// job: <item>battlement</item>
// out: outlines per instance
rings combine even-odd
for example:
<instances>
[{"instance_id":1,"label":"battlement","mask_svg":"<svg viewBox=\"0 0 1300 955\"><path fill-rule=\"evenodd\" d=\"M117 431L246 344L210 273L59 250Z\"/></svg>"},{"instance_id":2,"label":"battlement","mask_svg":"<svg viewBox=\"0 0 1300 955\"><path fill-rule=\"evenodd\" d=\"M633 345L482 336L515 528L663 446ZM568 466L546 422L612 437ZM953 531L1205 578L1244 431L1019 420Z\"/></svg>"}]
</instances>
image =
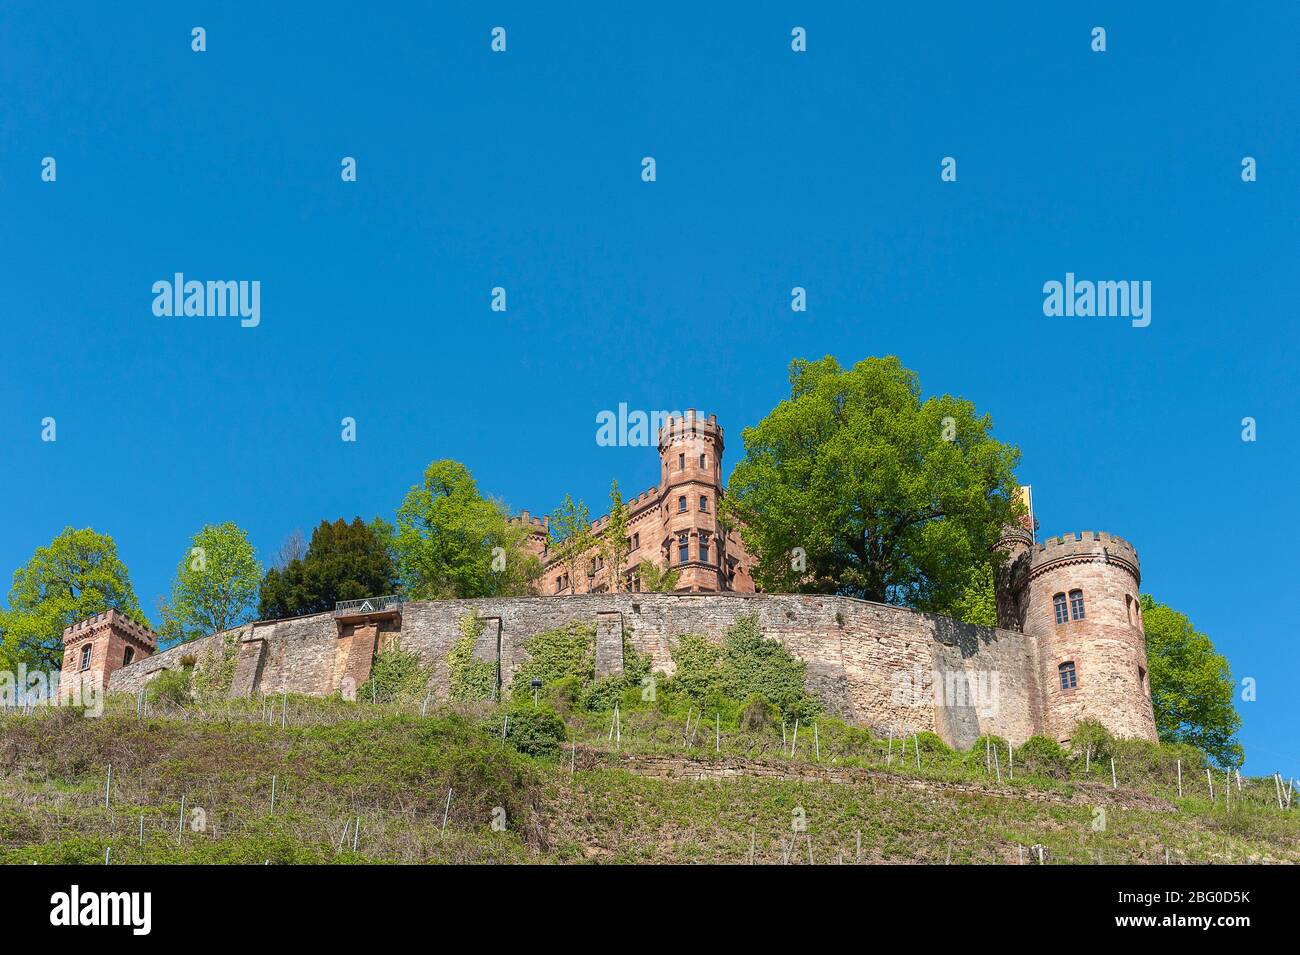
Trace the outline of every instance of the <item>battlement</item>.
<instances>
[{"instance_id":1,"label":"battlement","mask_svg":"<svg viewBox=\"0 0 1300 955\"><path fill-rule=\"evenodd\" d=\"M114 609L110 609L90 617L64 629L63 638L65 644L93 635L107 628L113 628L153 649L157 648L157 637L150 629Z\"/></svg>"},{"instance_id":2,"label":"battlement","mask_svg":"<svg viewBox=\"0 0 1300 955\"><path fill-rule=\"evenodd\" d=\"M549 516L545 515L539 518L533 518L528 510L523 510L515 517L510 518L509 522L514 525L524 526L532 528L538 532L549 533Z\"/></svg>"},{"instance_id":3,"label":"battlement","mask_svg":"<svg viewBox=\"0 0 1300 955\"><path fill-rule=\"evenodd\" d=\"M624 504L628 512L627 516L630 521L647 508L656 505L660 496L660 491L659 487L653 487L630 499L625 499ZM604 530L610 520L610 516L607 512L591 522L591 532L598 533Z\"/></svg>"},{"instance_id":4,"label":"battlement","mask_svg":"<svg viewBox=\"0 0 1300 955\"><path fill-rule=\"evenodd\" d=\"M712 438L721 445L724 433L722 427L718 425L716 415L712 414L706 417L694 409L688 409L685 415L668 417L660 429L658 437L658 444L661 452L676 442L702 438Z\"/></svg>"},{"instance_id":5,"label":"battlement","mask_svg":"<svg viewBox=\"0 0 1300 955\"><path fill-rule=\"evenodd\" d=\"M1031 569L1036 572L1064 561L1087 559L1103 559L1108 563L1126 564L1136 577L1140 572L1140 562L1135 548L1123 538L1101 531L1085 531L1079 534L1069 533L1056 537L1048 538L1034 548Z\"/></svg>"}]
</instances>

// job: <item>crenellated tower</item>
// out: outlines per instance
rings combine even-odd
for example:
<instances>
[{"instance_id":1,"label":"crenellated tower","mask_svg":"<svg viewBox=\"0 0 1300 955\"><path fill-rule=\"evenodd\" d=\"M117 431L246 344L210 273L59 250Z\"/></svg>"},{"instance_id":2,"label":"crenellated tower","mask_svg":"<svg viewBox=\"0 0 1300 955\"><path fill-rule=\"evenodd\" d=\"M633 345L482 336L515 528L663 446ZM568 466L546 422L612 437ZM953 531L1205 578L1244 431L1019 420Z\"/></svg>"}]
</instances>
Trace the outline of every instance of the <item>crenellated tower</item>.
<instances>
[{"instance_id":1,"label":"crenellated tower","mask_svg":"<svg viewBox=\"0 0 1300 955\"><path fill-rule=\"evenodd\" d=\"M64 629L63 635L63 661L59 684L59 698L65 699L75 696L79 688L93 683L101 690L107 687L109 676L116 670L157 652L157 637L151 630L115 609L110 609Z\"/></svg>"},{"instance_id":2,"label":"crenellated tower","mask_svg":"<svg viewBox=\"0 0 1300 955\"><path fill-rule=\"evenodd\" d=\"M999 545L1009 557L997 581L999 624L1035 637L1045 732L1060 741L1068 740L1077 721L1097 719L1117 736L1156 739L1147 663L1145 637L1139 602L1140 564L1134 547L1118 536L1092 531L1055 537L1035 546L1028 532L1019 529L1006 531Z\"/></svg>"},{"instance_id":3,"label":"crenellated tower","mask_svg":"<svg viewBox=\"0 0 1300 955\"><path fill-rule=\"evenodd\" d=\"M724 433L713 414L706 418L691 408L684 416L669 418L659 431L661 536L659 543L664 564L680 571L677 590L712 592L730 590L727 535L719 528L716 508L722 493L721 461L724 448Z\"/></svg>"}]
</instances>

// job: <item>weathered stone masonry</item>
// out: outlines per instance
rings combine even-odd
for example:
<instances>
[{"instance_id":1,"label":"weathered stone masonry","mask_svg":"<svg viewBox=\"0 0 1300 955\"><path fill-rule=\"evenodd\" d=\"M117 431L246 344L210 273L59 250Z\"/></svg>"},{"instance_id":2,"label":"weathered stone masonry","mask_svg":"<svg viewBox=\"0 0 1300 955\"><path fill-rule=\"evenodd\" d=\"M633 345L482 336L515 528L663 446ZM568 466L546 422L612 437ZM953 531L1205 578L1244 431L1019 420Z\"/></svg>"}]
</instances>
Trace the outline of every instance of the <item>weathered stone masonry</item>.
<instances>
[{"instance_id":1,"label":"weathered stone masonry","mask_svg":"<svg viewBox=\"0 0 1300 955\"><path fill-rule=\"evenodd\" d=\"M776 638L808 665L808 684L830 711L854 722L893 731L932 730L954 745L966 745L986 731L1020 742L1044 727L1034 641L1022 633L967 625L945 618L847 598L827 596L707 594L598 594L574 596L406 603L380 620L345 618L327 614L253 624L169 649L111 673L109 691L135 692L162 669L180 667L182 657L222 653L229 644L238 655L231 695L294 693L324 695L339 692L347 678L357 687L368 677L370 658L387 636L434 668L434 696L448 693L447 653L461 636L461 619L474 613L484 622L474 650L479 657L499 662L503 686L527 657L523 644L532 635L576 621L593 625L597 633L597 671L611 674L622 670L622 631L639 652L649 654L657 671L673 672L672 648L683 634L701 634L716 640L745 614L756 614L763 634ZM995 706L935 704L929 675L997 674Z\"/></svg>"},{"instance_id":2,"label":"weathered stone masonry","mask_svg":"<svg viewBox=\"0 0 1300 955\"><path fill-rule=\"evenodd\" d=\"M1079 719L1097 719L1119 736L1156 739L1140 610L1138 558L1130 544L1108 534L1067 535L1035 545L1028 533L1011 529L1001 542L1011 558L999 581L999 615L1006 628L984 628L910 610L837 596L716 593L611 593L374 605L278 621L260 621L150 655L155 639L146 629L111 610L66 631L64 692L78 681L95 680L112 691L135 692L163 669L180 667L185 659L234 654L232 696L290 693L325 695L354 690L367 680L376 653L393 641L432 668L435 697L448 693L447 657L469 615L479 619L474 655L497 664L499 685L506 686L527 656L525 643L536 634L575 622L591 625L596 635L596 673L601 676L623 672L623 635L662 672L673 673L672 649L684 634L698 634L716 640L746 614L756 615L760 629L807 663L807 685L833 714L882 731L933 730L952 745L966 745L985 732L1019 742L1036 733L1066 741ZM123 666L129 648L134 661Z\"/></svg>"}]
</instances>

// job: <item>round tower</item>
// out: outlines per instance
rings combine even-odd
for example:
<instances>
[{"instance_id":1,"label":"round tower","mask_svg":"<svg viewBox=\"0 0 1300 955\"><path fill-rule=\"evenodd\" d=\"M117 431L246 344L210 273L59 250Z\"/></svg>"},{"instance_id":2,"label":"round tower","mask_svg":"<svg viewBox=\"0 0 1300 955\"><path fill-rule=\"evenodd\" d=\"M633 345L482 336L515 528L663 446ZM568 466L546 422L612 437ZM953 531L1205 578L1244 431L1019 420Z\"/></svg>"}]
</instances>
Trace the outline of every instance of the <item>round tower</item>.
<instances>
[{"instance_id":1,"label":"round tower","mask_svg":"<svg viewBox=\"0 0 1300 955\"><path fill-rule=\"evenodd\" d=\"M1083 719L1097 719L1116 736L1156 740L1147 666L1145 637L1139 604L1140 566L1136 551L1127 541L1101 531L1051 538L1013 558L1014 603L1024 633L1036 638L1042 695L1044 732L1062 742L1068 740L1076 723ZM1007 541L1011 548L1022 548L1023 540Z\"/></svg>"},{"instance_id":2,"label":"round tower","mask_svg":"<svg viewBox=\"0 0 1300 955\"><path fill-rule=\"evenodd\" d=\"M1005 527L995 547L1007 557L997 568L995 574L995 597L998 628L1024 632L1026 607L1024 599L1033 550L1033 535L1025 526L1014 525Z\"/></svg>"},{"instance_id":3,"label":"round tower","mask_svg":"<svg viewBox=\"0 0 1300 955\"><path fill-rule=\"evenodd\" d=\"M677 589L683 591L715 592L730 589L727 583L727 541L717 525L717 507L721 494L721 460L724 447L723 429L718 425L715 414L705 418L691 409L683 416L670 416L659 430L658 445L661 462L660 495L663 535L660 545L667 566L680 571Z\"/></svg>"}]
</instances>

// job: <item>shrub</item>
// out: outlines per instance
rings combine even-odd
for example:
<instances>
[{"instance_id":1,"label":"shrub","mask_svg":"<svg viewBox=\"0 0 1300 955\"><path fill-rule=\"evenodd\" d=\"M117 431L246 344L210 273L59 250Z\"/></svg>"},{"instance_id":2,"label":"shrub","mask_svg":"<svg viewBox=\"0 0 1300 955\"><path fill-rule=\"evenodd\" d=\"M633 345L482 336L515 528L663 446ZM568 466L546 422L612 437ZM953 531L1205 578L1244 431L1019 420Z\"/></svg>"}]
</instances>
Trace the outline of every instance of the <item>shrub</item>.
<instances>
[{"instance_id":1,"label":"shrub","mask_svg":"<svg viewBox=\"0 0 1300 955\"><path fill-rule=\"evenodd\" d=\"M1016 758L1027 774L1046 776L1052 778L1065 778L1068 774L1066 753L1055 740L1037 734L1027 739L1023 745L1016 750Z\"/></svg>"},{"instance_id":2,"label":"shrub","mask_svg":"<svg viewBox=\"0 0 1300 955\"><path fill-rule=\"evenodd\" d=\"M224 635L220 648L213 648L205 655L201 664L193 666L193 689L198 697L221 697L227 694L232 684L238 659L239 637L238 631ZM182 659L194 660L194 656L187 655Z\"/></svg>"},{"instance_id":3,"label":"shrub","mask_svg":"<svg viewBox=\"0 0 1300 955\"><path fill-rule=\"evenodd\" d=\"M461 636L448 653L449 693L451 701L471 703L490 700L495 697L497 685L497 664L474 656L474 646L484 627L484 621L475 614L466 614L460 621Z\"/></svg>"},{"instance_id":4,"label":"shrub","mask_svg":"<svg viewBox=\"0 0 1300 955\"><path fill-rule=\"evenodd\" d=\"M505 710L502 718L508 718L504 740L520 753L544 759L552 759L557 756L566 737L566 727L562 718L553 710L545 706L520 705L511 707Z\"/></svg>"},{"instance_id":5,"label":"shrub","mask_svg":"<svg viewBox=\"0 0 1300 955\"><path fill-rule=\"evenodd\" d=\"M357 691L358 701L384 703L409 703L420 699L425 695L431 675L430 669L421 665L418 655L413 652L401 650L396 644L391 644L376 654L369 678Z\"/></svg>"},{"instance_id":6,"label":"shrub","mask_svg":"<svg viewBox=\"0 0 1300 955\"><path fill-rule=\"evenodd\" d=\"M701 699L720 688L722 679L722 648L701 635L687 634L680 637L671 654L675 667L675 673L671 680L673 689L695 699Z\"/></svg>"},{"instance_id":7,"label":"shrub","mask_svg":"<svg viewBox=\"0 0 1300 955\"><path fill-rule=\"evenodd\" d=\"M780 711L761 697L756 695L751 695L741 712L738 722L740 729L748 732L759 733L765 732L773 728L780 722L781 716Z\"/></svg>"},{"instance_id":8,"label":"shrub","mask_svg":"<svg viewBox=\"0 0 1300 955\"><path fill-rule=\"evenodd\" d=\"M530 658L516 669L510 688L511 695L522 700L526 695L531 702L532 691L530 685L532 678L540 678L545 686L550 687L569 677L576 678L580 685L585 686L593 680L595 667L595 626L572 622L560 628L542 632L524 642L524 647Z\"/></svg>"},{"instance_id":9,"label":"shrub","mask_svg":"<svg viewBox=\"0 0 1300 955\"><path fill-rule=\"evenodd\" d=\"M1112 742L1111 748L1121 783L1130 785L1149 784L1175 785L1180 761L1185 784L1191 779L1203 779L1207 764L1207 755L1193 745L1182 743L1158 743L1136 739L1119 739Z\"/></svg>"},{"instance_id":10,"label":"shrub","mask_svg":"<svg viewBox=\"0 0 1300 955\"><path fill-rule=\"evenodd\" d=\"M998 763L1005 774L1007 760L1008 742L1005 738L991 734L985 734L980 736L972 743L971 747L965 754L964 758L968 765L975 766L984 766L987 760L988 770L991 774L995 772L991 751L995 749L999 752Z\"/></svg>"},{"instance_id":11,"label":"shrub","mask_svg":"<svg viewBox=\"0 0 1300 955\"><path fill-rule=\"evenodd\" d=\"M594 671L591 679L580 688L578 698L584 708L590 711L605 711L612 710L616 701L620 703L621 709L642 708L651 702L641 698L640 690L644 679L651 671L651 660L649 656L637 652L625 632L623 636L623 674L594 679Z\"/></svg>"},{"instance_id":12,"label":"shrub","mask_svg":"<svg viewBox=\"0 0 1300 955\"><path fill-rule=\"evenodd\" d=\"M776 707L785 721L797 719L808 722L820 712L820 703L805 689L806 663L797 659L778 641L764 637L759 630L756 615L746 615L727 630L721 647L695 634L682 636L672 653L677 670L671 681L671 689L684 694L700 705L711 699L717 704L723 698L738 708L738 701L757 697Z\"/></svg>"},{"instance_id":13,"label":"shrub","mask_svg":"<svg viewBox=\"0 0 1300 955\"><path fill-rule=\"evenodd\" d=\"M623 700L631 689L639 689L644 678L650 673L651 661L648 655L638 653L624 631L623 638L623 673L600 678L595 678L595 629L589 625L573 623L564 627L540 633L524 643L530 658L516 670L511 682L511 697L531 701L533 677L543 680L543 691L560 712L567 712L579 708L594 711L612 710L615 702Z\"/></svg>"},{"instance_id":14,"label":"shrub","mask_svg":"<svg viewBox=\"0 0 1300 955\"><path fill-rule=\"evenodd\" d=\"M161 702L183 707L193 700L193 668L184 667L180 669L166 669L159 673L148 685L148 697L153 702Z\"/></svg>"},{"instance_id":15,"label":"shrub","mask_svg":"<svg viewBox=\"0 0 1300 955\"><path fill-rule=\"evenodd\" d=\"M1071 734L1070 745L1071 754L1082 759L1089 754L1093 763L1113 755L1113 738L1108 730L1097 720L1088 719L1077 722Z\"/></svg>"},{"instance_id":16,"label":"shrub","mask_svg":"<svg viewBox=\"0 0 1300 955\"><path fill-rule=\"evenodd\" d=\"M866 728L853 725L833 717L822 717L817 720L817 728L820 738L823 755L833 754L839 757L855 757L865 759L870 757L877 751L872 733ZM922 747L926 745L923 736Z\"/></svg>"},{"instance_id":17,"label":"shrub","mask_svg":"<svg viewBox=\"0 0 1300 955\"><path fill-rule=\"evenodd\" d=\"M922 731L914 735L915 742L919 744L921 752L944 755L954 752L937 734L929 731Z\"/></svg>"}]
</instances>

